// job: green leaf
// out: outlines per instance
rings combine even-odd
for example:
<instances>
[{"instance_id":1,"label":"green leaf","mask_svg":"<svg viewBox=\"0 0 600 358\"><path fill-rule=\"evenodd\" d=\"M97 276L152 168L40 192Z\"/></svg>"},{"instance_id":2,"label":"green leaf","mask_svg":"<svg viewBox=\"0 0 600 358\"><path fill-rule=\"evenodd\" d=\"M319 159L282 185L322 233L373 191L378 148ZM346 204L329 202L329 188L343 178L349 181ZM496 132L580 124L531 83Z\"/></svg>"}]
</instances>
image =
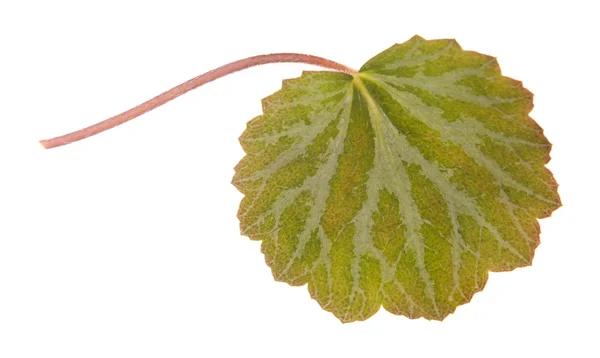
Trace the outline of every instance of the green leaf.
<instances>
[{"instance_id":1,"label":"green leaf","mask_svg":"<svg viewBox=\"0 0 600 358\"><path fill-rule=\"evenodd\" d=\"M484 287L490 271L507 271L530 265L541 233L537 219L548 216L561 205L554 178L546 167L551 147L540 128L528 115L533 106L532 95L520 82L503 76L495 58L461 49L455 40L425 40L417 36L404 43L392 47L367 62L356 75L333 72L304 72L300 78L285 81L281 90L263 100L263 115L250 121L239 141L247 154L236 167L233 184L245 195L238 210L242 234L262 242L262 250L276 280L295 285L308 285L311 296L343 322L363 320L377 312L381 305L393 314L442 320Z\"/></svg>"}]
</instances>

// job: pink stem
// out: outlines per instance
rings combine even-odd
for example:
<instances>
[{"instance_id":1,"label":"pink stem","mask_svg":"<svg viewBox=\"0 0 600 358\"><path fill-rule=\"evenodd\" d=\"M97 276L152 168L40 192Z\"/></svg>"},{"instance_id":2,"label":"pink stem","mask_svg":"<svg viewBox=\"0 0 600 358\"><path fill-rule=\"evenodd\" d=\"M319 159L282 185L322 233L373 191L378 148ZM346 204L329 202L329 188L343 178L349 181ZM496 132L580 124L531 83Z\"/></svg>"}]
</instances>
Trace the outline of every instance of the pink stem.
<instances>
[{"instance_id":1,"label":"pink stem","mask_svg":"<svg viewBox=\"0 0 600 358\"><path fill-rule=\"evenodd\" d=\"M308 55L292 53L277 53L251 57L230 63L205 73L183 83L145 102L122 113L90 126L64 135L40 141L40 143L44 148L48 149L64 145L84 139L102 132L131 120L168 102L202 85L237 71L261 64L284 62L305 63L345 72L352 74L357 72L341 64L320 57Z\"/></svg>"}]
</instances>

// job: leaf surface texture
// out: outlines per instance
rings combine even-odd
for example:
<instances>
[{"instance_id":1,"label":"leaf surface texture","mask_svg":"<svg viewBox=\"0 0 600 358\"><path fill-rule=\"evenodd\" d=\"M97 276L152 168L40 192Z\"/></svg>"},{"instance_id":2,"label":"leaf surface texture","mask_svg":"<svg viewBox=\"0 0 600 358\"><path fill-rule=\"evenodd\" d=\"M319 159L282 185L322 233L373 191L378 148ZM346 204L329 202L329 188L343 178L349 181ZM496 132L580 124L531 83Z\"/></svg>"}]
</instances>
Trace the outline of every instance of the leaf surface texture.
<instances>
[{"instance_id":1,"label":"leaf surface texture","mask_svg":"<svg viewBox=\"0 0 600 358\"><path fill-rule=\"evenodd\" d=\"M244 195L238 213L242 234L262 242L262 250L276 280L295 285L307 284L311 296L343 322L368 319L382 307L395 314L441 320L483 288L490 271L507 271L530 265L541 233L537 219L549 216L560 204L557 185L546 165L551 147L541 128L528 116L533 106L532 95L520 82L503 76L495 58L461 49L455 40L425 40L417 36L402 44L397 44L368 61L356 75L334 72L304 72L300 78L284 81L281 90L263 100L263 115L251 120L239 140L247 155L237 164L233 183Z\"/></svg>"}]
</instances>

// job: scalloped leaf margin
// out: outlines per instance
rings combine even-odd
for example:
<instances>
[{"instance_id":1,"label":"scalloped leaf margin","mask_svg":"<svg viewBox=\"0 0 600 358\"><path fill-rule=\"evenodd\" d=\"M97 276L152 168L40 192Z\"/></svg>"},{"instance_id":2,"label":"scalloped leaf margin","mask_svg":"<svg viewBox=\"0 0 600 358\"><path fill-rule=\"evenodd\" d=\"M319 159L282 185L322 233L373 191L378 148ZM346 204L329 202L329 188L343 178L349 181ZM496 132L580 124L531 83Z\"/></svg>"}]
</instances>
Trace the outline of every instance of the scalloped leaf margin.
<instances>
[{"instance_id":1,"label":"scalloped leaf margin","mask_svg":"<svg viewBox=\"0 0 600 358\"><path fill-rule=\"evenodd\" d=\"M281 90L263 100L263 115L250 120L239 141L247 155L237 164L232 182L244 195L238 214L242 234L262 242L262 250L276 280L293 285L307 285L311 295L323 308L345 322L368 319L382 306L390 312L409 317L442 320L484 287L489 271L507 271L530 265L541 234L537 218L547 217L561 205L554 178L546 166L551 146L540 127L528 115L533 107L532 94L518 81L503 76L495 58L462 49L455 40L426 40L417 36L404 43L395 45L368 61L355 76L334 72L304 72L300 78L285 80Z\"/></svg>"}]
</instances>

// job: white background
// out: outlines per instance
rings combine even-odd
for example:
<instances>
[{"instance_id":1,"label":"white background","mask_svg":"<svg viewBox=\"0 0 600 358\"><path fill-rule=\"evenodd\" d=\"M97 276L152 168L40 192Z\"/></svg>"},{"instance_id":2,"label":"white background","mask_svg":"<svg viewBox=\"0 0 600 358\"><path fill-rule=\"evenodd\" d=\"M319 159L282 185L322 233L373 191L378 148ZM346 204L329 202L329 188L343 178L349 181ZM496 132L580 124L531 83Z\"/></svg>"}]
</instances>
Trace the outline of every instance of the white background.
<instances>
[{"instance_id":1,"label":"white background","mask_svg":"<svg viewBox=\"0 0 600 358\"><path fill-rule=\"evenodd\" d=\"M599 357L599 327L598 144L598 35L600 31L593 1L392 1L332 2L324 1L250 1L177 2L85 1L6 1L0 7L0 357L222 357L226 356L295 357L414 357L525 357L548 356ZM251 69L211 83L123 126L81 142L53 150L43 150L37 140L62 134L112 116L200 73L241 58L270 52L298 52L322 56L356 68L391 44L405 42L416 33L425 38L456 38L463 48L497 56L505 75L521 80L536 96L532 114L554 146L549 167L555 174L564 206L541 222L542 235L533 266L491 276L485 289L443 322L412 320L381 311L365 322L342 324L310 298L306 288L275 282L260 252L260 244L239 235L236 213L241 196L230 183L234 166L243 155L237 140L248 120L261 113L260 99L280 89L281 81L316 67L298 64L274 64Z\"/></svg>"}]
</instances>

